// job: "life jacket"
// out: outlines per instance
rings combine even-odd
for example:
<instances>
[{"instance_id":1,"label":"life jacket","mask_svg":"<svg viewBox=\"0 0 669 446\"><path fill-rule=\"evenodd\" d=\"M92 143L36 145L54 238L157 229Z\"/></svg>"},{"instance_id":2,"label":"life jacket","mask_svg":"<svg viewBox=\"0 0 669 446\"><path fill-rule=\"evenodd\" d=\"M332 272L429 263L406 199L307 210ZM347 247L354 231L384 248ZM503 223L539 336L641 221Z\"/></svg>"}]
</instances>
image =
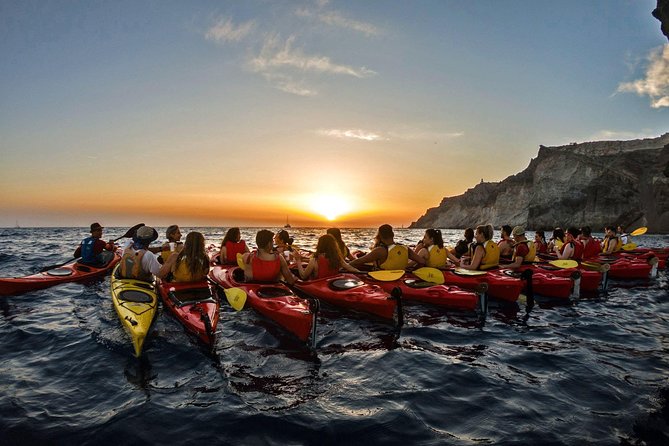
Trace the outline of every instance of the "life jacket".
<instances>
[{"instance_id":1,"label":"life jacket","mask_svg":"<svg viewBox=\"0 0 669 446\"><path fill-rule=\"evenodd\" d=\"M146 252L144 249L136 251L132 248L127 248L124 252L120 264L120 274L122 278L129 278L149 282L153 280L153 276L150 272L146 272L142 270L141 262L143 257Z\"/></svg>"},{"instance_id":2,"label":"life jacket","mask_svg":"<svg viewBox=\"0 0 669 446\"><path fill-rule=\"evenodd\" d=\"M440 248L436 245L433 245L428 248L428 258L426 262L426 267L442 268L446 266L447 256L447 250L444 248Z\"/></svg>"},{"instance_id":3,"label":"life jacket","mask_svg":"<svg viewBox=\"0 0 669 446\"><path fill-rule=\"evenodd\" d=\"M528 253L523 257L523 261L522 263L526 264L533 263L536 257L537 252L536 245L533 241L529 240L525 240L515 244L516 247L521 244L525 244L528 248ZM516 257L516 249L514 248L512 259L515 261Z\"/></svg>"},{"instance_id":4,"label":"life jacket","mask_svg":"<svg viewBox=\"0 0 669 446\"><path fill-rule=\"evenodd\" d=\"M236 257L238 253L243 254L246 250L246 245L244 240L240 240L239 242L234 242L229 240L225 242L226 256L226 263L232 264L236 264Z\"/></svg>"},{"instance_id":5,"label":"life jacket","mask_svg":"<svg viewBox=\"0 0 669 446\"><path fill-rule=\"evenodd\" d=\"M485 251L484 255L478 268L480 270L485 270L499 266L500 252L498 244L491 240L488 240L482 244Z\"/></svg>"},{"instance_id":6,"label":"life jacket","mask_svg":"<svg viewBox=\"0 0 669 446\"><path fill-rule=\"evenodd\" d=\"M386 261L377 266L383 270L402 270L406 268L408 264L408 249L406 246L394 244L386 246L388 252Z\"/></svg>"},{"instance_id":7,"label":"life jacket","mask_svg":"<svg viewBox=\"0 0 669 446\"><path fill-rule=\"evenodd\" d=\"M175 282L187 282L198 281L203 280L206 274L201 276L193 277L193 276L188 266L188 263L185 258L178 261L174 272L173 273L173 277Z\"/></svg>"},{"instance_id":8,"label":"life jacket","mask_svg":"<svg viewBox=\"0 0 669 446\"><path fill-rule=\"evenodd\" d=\"M605 237L605 238L602 244L602 251L600 252L607 252L609 247L610 243L615 243L615 247L614 247L612 252L617 252L621 251L622 246L622 242L620 238L616 236L613 238Z\"/></svg>"},{"instance_id":9,"label":"life jacket","mask_svg":"<svg viewBox=\"0 0 669 446\"><path fill-rule=\"evenodd\" d=\"M580 241L576 240L571 241L573 242L565 243L560 250L561 255L569 244L573 247L573 252L571 256L571 259L577 260L581 260L583 257L583 253L584 249L583 245Z\"/></svg>"},{"instance_id":10,"label":"life jacket","mask_svg":"<svg viewBox=\"0 0 669 446\"><path fill-rule=\"evenodd\" d=\"M602 251L601 242L594 238L591 237L586 239L582 242L584 246L583 257L585 259L596 257Z\"/></svg>"},{"instance_id":11,"label":"life jacket","mask_svg":"<svg viewBox=\"0 0 669 446\"><path fill-rule=\"evenodd\" d=\"M317 279L320 279L333 276L339 274L339 268L333 269L330 265L330 263L324 254L320 254L317 259L318 269Z\"/></svg>"},{"instance_id":12,"label":"life jacket","mask_svg":"<svg viewBox=\"0 0 669 446\"><path fill-rule=\"evenodd\" d=\"M535 240L535 244L537 253L547 253L547 244L542 242L536 242Z\"/></svg>"},{"instance_id":13,"label":"life jacket","mask_svg":"<svg viewBox=\"0 0 669 446\"><path fill-rule=\"evenodd\" d=\"M264 260L259 258L255 252L251 257L251 267L254 281L258 281L273 282L277 281L281 268L280 258L276 254L274 260Z\"/></svg>"},{"instance_id":14,"label":"life jacket","mask_svg":"<svg viewBox=\"0 0 669 446\"><path fill-rule=\"evenodd\" d=\"M98 258L94 251L95 244L97 239L91 236L84 239L81 243L81 262L91 264L98 263Z\"/></svg>"}]
</instances>

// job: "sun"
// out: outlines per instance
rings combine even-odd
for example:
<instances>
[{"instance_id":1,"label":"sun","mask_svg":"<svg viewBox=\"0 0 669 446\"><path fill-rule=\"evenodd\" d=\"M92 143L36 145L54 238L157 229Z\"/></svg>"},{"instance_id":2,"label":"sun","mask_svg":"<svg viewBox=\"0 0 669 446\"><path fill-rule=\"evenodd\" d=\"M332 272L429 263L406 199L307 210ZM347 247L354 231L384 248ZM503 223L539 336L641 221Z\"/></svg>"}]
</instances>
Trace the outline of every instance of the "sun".
<instances>
[{"instance_id":1,"label":"sun","mask_svg":"<svg viewBox=\"0 0 669 446\"><path fill-rule=\"evenodd\" d=\"M325 217L329 221L335 220L340 216L350 211L351 207L347 200L341 196L332 194L318 194L313 196L312 196L310 205L313 211Z\"/></svg>"}]
</instances>

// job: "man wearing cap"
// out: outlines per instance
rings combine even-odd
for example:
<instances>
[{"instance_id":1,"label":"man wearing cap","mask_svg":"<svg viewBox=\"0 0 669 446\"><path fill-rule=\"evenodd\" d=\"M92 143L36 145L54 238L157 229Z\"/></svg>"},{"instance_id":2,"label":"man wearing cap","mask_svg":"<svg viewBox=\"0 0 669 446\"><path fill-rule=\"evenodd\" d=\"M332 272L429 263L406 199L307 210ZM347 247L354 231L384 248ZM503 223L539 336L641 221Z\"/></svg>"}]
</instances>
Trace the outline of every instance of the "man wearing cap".
<instances>
[{"instance_id":1,"label":"man wearing cap","mask_svg":"<svg viewBox=\"0 0 669 446\"><path fill-rule=\"evenodd\" d=\"M119 269L119 274L121 278L131 278L148 282L152 281L154 275L159 278L164 278L169 274L171 267L169 264L161 265L158 260L156 254L149 250L149 245L158 238L158 234L156 230L147 226L140 226L134 235L131 244L127 246L124 250Z\"/></svg>"},{"instance_id":2,"label":"man wearing cap","mask_svg":"<svg viewBox=\"0 0 669 446\"><path fill-rule=\"evenodd\" d=\"M79 262L84 264L98 267L106 265L113 257L115 246L113 242L105 242L101 239L102 233L104 228L97 222L90 225L91 236L84 239L74 253L74 257L81 257Z\"/></svg>"},{"instance_id":3,"label":"man wearing cap","mask_svg":"<svg viewBox=\"0 0 669 446\"><path fill-rule=\"evenodd\" d=\"M513 242L514 240L512 259L512 263L506 266L511 269L519 267L523 264L532 263L536 256L536 247L533 241L528 240L525 236L525 229L521 226L515 226L512 231Z\"/></svg>"}]
</instances>

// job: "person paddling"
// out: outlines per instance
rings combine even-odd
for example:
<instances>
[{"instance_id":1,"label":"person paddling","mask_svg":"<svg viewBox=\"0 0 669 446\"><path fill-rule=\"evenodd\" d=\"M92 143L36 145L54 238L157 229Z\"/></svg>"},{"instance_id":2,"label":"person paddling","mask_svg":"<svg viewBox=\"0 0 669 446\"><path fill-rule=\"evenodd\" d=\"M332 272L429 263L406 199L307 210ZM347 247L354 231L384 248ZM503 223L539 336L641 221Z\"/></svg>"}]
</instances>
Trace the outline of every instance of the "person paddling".
<instances>
[{"instance_id":1,"label":"person paddling","mask_svg":"<svg viewBox=\"0 0 669 446\"><path fill-rule=\"evenodd\" d=\"M112 241L105 242L101 239L104 228L97 222L90 225L90 230L91 236L84 239L74 253L74 258L81 257L79 263L97 267L103 266L113 259L116 247Z\"/></svg>"},{"instance_id":2,"label":"person paddling","mask_svg":"<svg viewBox=\"0 0 669 446\"><path fill-rule=\"evenodd\" d=\"M166 230L166 234L167 242L164 243L161 248L161 258L162 262L160 262L164 264L173 252L179 252L183 247L183 242L180 241L182 237L179 226L177 225L170 225Z\"/></svg>"},{"instance_id":3,"label":"person paddling","mask_svg":"<svg viewBox=\"0 0 669 446\"><path fill-rule=\"evenodd\" d=\"M154 275L162 279L168 275L170 271L170 264L161 265L158 260L157 256L149 250L149 245L158 238L158 234L156 230L147 226L141 226L136 232L132 239L132 241L124 250L118 273L120 278L130 278L150 282L152 281Z\"/></svg>"},{"instance_id":4,"label":"person paddling","mask_svg":"<svg viewBox=\"0 0 669 446\"><path fill-rule=\"evenodd\" d=\"M233 227L228 229L222 241L220 249L219 260L220 264L236 264L236 257L238 253L244 254L250 252L245 241L241 239L240 229L237 227Z\"/></svg>"},{"instance_id":5,"label":"person paddling","mask_svg":"<svg viewBox=\"0 0 669 446\"><path fill-rule=\"evenodd\" d=\"M402 270L407 267L409 259L421 265L425 265L425 260L417 255L414 251L403 245L395 243L393 228L388 224L384 224L379 227L372 250L367 254L348 263L356 268L367 263L373 263L376 269L389 270Z\"/></svg>"},{"instance_id":6,"label":"person paddling","mask_svg":"<svg viewBox=\"0 0 669 446\"><path fill-rule=\"evenodd\" d=\"M464 269L475 270L485 270L497 267L499 265L500 253L498 244L492 240L494 230L492 225L481 225L476 227L475 234L476 242L473 255L471 259L464 255L460 260L460 267Z\"/></svg>"},{"instance_id":7,"label":"person paddling","mask_svg":"<svg viewBox=\"0 0 669 446\"><path fill-rule=\"evenodd\" d=\"M574 227L569 227L565 235L565 242L557 254L558 259L563 260L567 259L582 260L584 247L580 240L577 239L580 234L580 230Z\"/></svg>"},{"instance_id":8,"label":"person paddling","mask_svg":"<svg viewBox=\"0 0 669 446\"><path fill-rule=\"evenodd\" d=\"M623 244L621 239L617 234L616 228L613 226L605 226L605 237L602 243L602 254L611 254L617 252L621 250Z\"/></svg>"},{"instance_id":9,"label":"person paddling","mask_svg":"<svg viewBox=\"0 0 669 446\"><path fill-rule=\"evenodd\" d=\"M250 281L273 282L279 282L282 276L285 281L292 285L296 279L294 275L289 271L288 265L284 257L273 250L273 241L274 235L271 231L262 229L256 234L256 241L257 251L244 254L243 259L245 280Z\"/></svg>"},{"instance_id":10,"label":"person paddling","mask_svg":"<svg viewBox=\"0 0 669 446\"><path fill-rule=\"evenodd\" d=\"M350 272L358 273L360 271L346 263L338 246L336 239L330 234L326 234L319 237L316 249L305 269L303 266L299 252L295 251L296 261L299 275L302 280L319 279L333 276L339 273L342 268Z\"/></svg>"},{"instance_id":11,"label":"person paddling","mask_svg":"<svg viewBox=\"0 0 669 446\"><path fill-rule=\"evenodd\" d=\"M535 243L527 239L525 235L525 229L521 226L515 226L512 231L512 235L514 242L514 247L512 259L512 263L504 266L513 269L517 268L524 264L531 264L535 259L537 251Z\"/></svg>"},{"instance_id":12,"label":"person paddling","mask_svg":"<svg viewBox=\"0 0 669 446\"><path fill-rule=\"evenodd\" d=\"M168 259L163 266L166 266L173 275L173 281L178 282L189 282L206 280L209 269L209 260L205 252L205 240L203 235L199 232L194 231L187 234L185 243L182 250L178 253L174 252Z\"/></svg>"}]
</instances>

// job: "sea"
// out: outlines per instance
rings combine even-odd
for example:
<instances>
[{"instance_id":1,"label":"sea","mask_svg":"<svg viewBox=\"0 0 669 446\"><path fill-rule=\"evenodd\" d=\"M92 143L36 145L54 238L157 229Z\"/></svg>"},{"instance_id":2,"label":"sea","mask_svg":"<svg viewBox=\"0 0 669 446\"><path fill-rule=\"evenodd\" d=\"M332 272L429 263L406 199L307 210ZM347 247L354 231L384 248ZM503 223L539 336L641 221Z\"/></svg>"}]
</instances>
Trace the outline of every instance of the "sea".
<instances>
[{"instance_id":1,"label":"sea","mask_svg":"<svg viewBox=\"0 0 669 446\"><path fill-rule=\"evenodd\" d=\"M317 343L314 352L249 307L237 312L223 301L214 351L204 348L161 307L145 344L143 356L138 360L111 304L109 277L88 283L72 283L0 299L0 445L193 445L198 444L249 445L399 444L410 445L669 445L669 289L667 273L662 270L655 279L637 282L611 282L607 294L571 301L542 299L529 311L522 299L516 304L491 303L486 321L479 321L476 315L406 302L403 327L399 330L379 320L322 304L318 319ZM43 266L66 261L88 232L87 228L0 228L0 277L31 275ZM350 250L369 250L375 229L341 229ZM298 246L312 250L325 228L289 228ZM227 228L181 228L182 232L202 231L208 243L219 244ZM640 246L669 247L669 236L646 235L633 239ZM422 238L423 230L395 229L396 241L412 245ZM446 245L453 245L462 235L462 230L443 229ZM104 239L122 236L128 228L105 228ZM257 228L242 228L242 236L253 247Z\"/></svg>"}]
</instances>

